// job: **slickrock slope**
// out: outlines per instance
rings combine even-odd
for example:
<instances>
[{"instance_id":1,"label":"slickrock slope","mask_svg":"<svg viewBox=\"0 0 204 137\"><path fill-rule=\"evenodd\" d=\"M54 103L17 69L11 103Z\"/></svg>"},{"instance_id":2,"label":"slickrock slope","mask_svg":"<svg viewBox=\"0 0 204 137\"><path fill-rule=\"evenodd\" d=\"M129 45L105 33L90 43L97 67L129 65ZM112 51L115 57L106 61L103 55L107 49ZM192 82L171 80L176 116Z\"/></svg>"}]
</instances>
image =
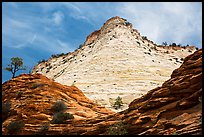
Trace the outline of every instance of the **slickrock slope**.
<instances>
[{"instance_id":1,"label":"slickrock slope","mask_svg":"<svg viewBox=\"0 0 204 137\"><path fill-rule=\"evenodd\" d=\"M58 57L51 58L47 61L39 64L33 69L32 74L41 73L61 84L70 85L75 81L75 85L90 99L107 107L110 107L111 105L118 96L122 97L124 103L126 104L123 109L127 108L129 103L135 98L139 97L146 93L150 89L160 86L165 80L169 79L171 74L174 69L179 67L183 61L183 58L197 50L194 46L184 47L180 47L176 46L172 47L158 46L151 41L144 37L142 37L138 31L131 26L133 25L124 19L116 16L110 19L98 30L89 35L81 48L78 49L74 52Z\"/></svg>"},{"instance_id":2,"label":"slickrock slope","mask_svg":"<svg viewBox=\"0 0 204 137\"><path fill-rule=\"evenodd\" d=\"M105 135L110 133L109 127L119 122L123 122L124 125L121 130L117 130L119 128L112 128L113 133L116 129L118 134L124 129L128 135L170 135L174 134L185 135L194 135L201 134L202 126L202 105L201 101L202 93L202 49L201 49L186 57L183 64L179 68L174 70L170 79L166 81L160 86L151 90L146 94L139 98L134 99L129 105L128 109L117 113L114 113L106 109L96 105L84 96L80 90L75 87L62 86L58 83L52 81L41 75L22 75L11 80L3 84L3 102L10 101L12 102L12 110L15 112L10 112L10 116L4 120L2 130L5 134L5 127L10 121L23 119L26 125L21 134L34 134L37 129L39 129L39 125L50 120L52 116L50 109L51 105L58 99L63 99L69 107L67 111L75 115L75 119L69 120L63 124L51 124L49 130L44 134L49 135ZM21 97L16 99L18 91L24 91ZM46 85L36 86L36 85L44 84ZM93 105L91 108L87 105Z\"/></svg>"},{"instance_id":3,"label":"slickrock slope","mask_svg":"<svg viewBox=\"0 0 204 137\"><path fill-rule=\"evenodd\" d=\"M121 112L112 115L107 117L106 123L102 123L111 125L110 123L118 122L119 120L129 125L127 129L129 135L166 135L176 134L183 135L194 135L201 134L202 130L202 81L202 49L201 49L190 55L184 59L184 63L177 69L172 72L171 78L163 83L161 87L158 87L147 92L148 93L141 97L136 99L129 104L129 108ZM96 131L101 131L100 134L107 134L106 130L103 128L108 126L100 125Z\"/></svg>"},{"instance_id":4,"label":"slickrock slope","mask_svg":"<svg viewBox=\"0 0 204 137\"><path fill-rule=\"evenodd\" d=\"M69 123L86 119L86 120L94 118L100 118L109 114L115 113L105 108L94 103L86 97L84 95L77 87L73 86L65 86L51 80L44 76L40 74L36 74L32 75L28 74L23 74L6 82L2 86L2 103L11 102L11 110L8 116L2 115L3 122L2 127L3 135L7 132L5 128L10 122L18 120L22 120L25 124L25 128L21 134L33 134L37 132L44 122L45 123L51 121L54 113L51 109L52 105L58 100L62 100L69 108L65 111L74 115L74 120L69 120L64 123ZM60 133L64 128L68 124L51 124L49 131L50 134Z\"/></svg>"}]
</instances>

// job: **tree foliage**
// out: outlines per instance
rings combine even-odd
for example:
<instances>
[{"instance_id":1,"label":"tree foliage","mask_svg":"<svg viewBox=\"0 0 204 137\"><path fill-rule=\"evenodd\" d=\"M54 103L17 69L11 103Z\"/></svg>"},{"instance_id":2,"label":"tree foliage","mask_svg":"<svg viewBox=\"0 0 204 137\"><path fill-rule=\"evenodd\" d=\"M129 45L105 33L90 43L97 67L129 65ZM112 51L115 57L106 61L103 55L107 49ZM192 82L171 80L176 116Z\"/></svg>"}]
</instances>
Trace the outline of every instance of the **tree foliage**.
<instances>
[{"instance_id":1,"label":"tree foliage","mask_svg":"<svg viewBox=\"0 0 204 137\"><path fill-rule=\"evenodd\" d=\"M142 38L143 40L147 40L147 36L142 36Z\"/></svg>"},{"instance_id":2,"label":"tree foliage","mask_svg":"<svg viewBox=\"0 0 204 137\"><path fill-rule=\"evenodd\" d=\"M163 42L162 45L167 46L168 45L167 42Z\"/></svg>"},{"instance_id":3,"label":"tree foliage","mask_svg":"<svg viewBox=\"0 0 204 137\"><path fill-rule=\"evenodd\" d=\"M119 96L118 96L115 101L114 105L112 106L116 109L118 109L122 107L123 105L122 98Z\"/></svg>"},{"instance_id":4,"label":"tree foliage","mask_svg":"<svg viewBox=\"0 0 204 137\"><path fill-rule=\"evenodd\" d=\"M40 61L39 59L38 64L48 61L44 59L43 59L41 60Z\"/></svg>"},{"instance_id":5,"label":"tree foliage","mask_svg":"<svg viewBox=\"0 0 204 137\"><path fill-rule=\"evenodd\" d=\"M126 125L121 121L117 123L116 123L113 125L108 127L107 132L108 135L127 135L128 133L127 129L128 125Z\"/></svg>"},{"instance_id":6,"label":"tree foliage","mask_svg":"<svg viewBox=\"0 0 204 137\"><path fill-rule=\"evenodd\" d=\"M3 103L2 101L2 113L6 115L10 112L11 106L11 102L7 102Z\"/></svg>"},{"instance_id":7,"label":"tree foliage","mask_svg":"<svg viewBox=\"0 0 204 137\"><path fill-rule=\"evenodd\" d=\"M49 129L50 127L50 123L46 123L42 124L40 128L37 132L36 135L46 135L46 133Z\"/></svg>"},{"instance_id":8,"label":"tree foliage","mask_svg":"<svg viewBox=\"0 0 204 137\"><path fill-rule=\"evenodd\" d=\"M8 124L7 129L7 130L9 134L13 134L19 132L20 132L20 131L25 125L23 121L21 120L19 121L14 121Z\"/></svg>"},{"instance_id":9,"label":"tree foliage","mask_svg":"<svg viewBox=\"0 0 204 137\"><path fill-rule=\"evenodd\" d=\"M61 124L65 121L69 119L73 119L74 118L73 114L68 113L64 113L61 111L56 113L55 113L51 122L51 123L60 124Z\"/></svg>"},{"instance_id":10,"label":"tree foliage","mask_svg":"<svg viewBox=\"0 0 204 137\"><path fill-rule=\"evenodd\" d=\"M23 59L18 57L12 57L11 60L11 64L8 64L8 67L4 68L6 70L11 72L12 74L12 78L14 78L17 71L21 70L25 70L28 68L25 66L23 66Z\"/></svg>"},{"instance_id":11,"label":"tree foliage","mask_svg":"<svg viewBox=\"0 0 204 137\"><path fill-rule=\"evenodd\" d=\"M55 102L51 108L54 112L58 112L66 110L67 108L66 104L62 101L61 100L57 100L59 101Z\"/></svg>"}]
</instances>

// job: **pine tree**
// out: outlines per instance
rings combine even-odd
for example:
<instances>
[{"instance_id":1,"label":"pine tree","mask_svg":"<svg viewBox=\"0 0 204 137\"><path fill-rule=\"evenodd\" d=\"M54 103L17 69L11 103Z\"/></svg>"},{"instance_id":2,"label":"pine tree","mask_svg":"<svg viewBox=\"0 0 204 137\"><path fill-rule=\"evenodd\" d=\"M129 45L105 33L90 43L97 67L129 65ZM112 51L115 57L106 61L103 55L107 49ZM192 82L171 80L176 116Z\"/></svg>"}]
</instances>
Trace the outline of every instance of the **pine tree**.
<instances>
[{"instance_id":1,"label":"pine tree","mask_svg":"<svg viewBox=\"0 0 204 137\"><path fill-rule=\"evenodd\" d=\"M123 105L122 98L118 96L115 101L114 105L112 106L116 109L118 109L122 107Z\"/></svg>"},{"instance_id":2,"label":"pine tree","mask_svg":"<svg viewBox=\"0 0 204 137\"><path fill-rule=\"evenodd\" d=\"M6 70L11 72L12 74L12 78L16 77L15 76L15 73L20 70L25 70L28 68L24 66L23 65L23 59L18 57L15 57L11 58L11 64L8 64L8 67L4 68Z\"/></svg>"}]
</instances>

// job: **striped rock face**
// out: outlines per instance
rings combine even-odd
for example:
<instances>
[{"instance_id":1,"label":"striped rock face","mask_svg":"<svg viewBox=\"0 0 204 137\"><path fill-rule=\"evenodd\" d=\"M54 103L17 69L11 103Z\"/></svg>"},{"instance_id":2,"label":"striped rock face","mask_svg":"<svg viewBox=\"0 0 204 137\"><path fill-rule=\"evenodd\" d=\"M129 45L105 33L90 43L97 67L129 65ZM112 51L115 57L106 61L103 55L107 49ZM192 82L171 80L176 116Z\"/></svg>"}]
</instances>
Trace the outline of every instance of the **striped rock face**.
<instances>
[{"instance_id":1,"label":"striped rock face","mask_svg":"<svg viewBox=\"0 0 204 137\"><path fill-rule=\"evenodd\" d=\"M167 46L157 45L153 42L142 36L140 34L127 20L116 16L106 21L99 31L98 30L89 35L83 45L78 49L73 52L57 57L51 57L48 61L40 63L33 69L32 74L39 73L43 74L59 83L69 86L73 84L79 88L90 99L98 103L115 111L120 111L126 109L129 103L134 99L143 95L149 90L159 86L165 81L170 78L172 71L180 66L186 56L197 50L194 46L183 47L177 46ZM121 109L115 110L112 106L119 95L122 99L124 105Z\"/></svg>"}]
</instances>

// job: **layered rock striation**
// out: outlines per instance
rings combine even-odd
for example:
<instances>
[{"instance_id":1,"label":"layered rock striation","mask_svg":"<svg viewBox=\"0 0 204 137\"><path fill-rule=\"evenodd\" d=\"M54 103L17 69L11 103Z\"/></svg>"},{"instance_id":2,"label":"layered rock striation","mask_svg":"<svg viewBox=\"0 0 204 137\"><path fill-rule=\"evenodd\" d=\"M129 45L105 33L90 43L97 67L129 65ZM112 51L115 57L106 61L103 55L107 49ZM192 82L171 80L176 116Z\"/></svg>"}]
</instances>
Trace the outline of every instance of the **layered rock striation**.
<instances>
[{"instance_id":1,"label":"layered rock striation","mask_svg":"<svg viewBox=\"0 0 204 137\"><path fill-rule=\"evenodd\" d=\"M2 127L3 134L7 134L7 127L10 122L22 120L25 124L22 134L34 134L39 131L41 126L45 123L51 123L53 118L54 114L52 107L56 102L60 100L64 102L67 108L64 112L71 113L74 117L72 124L75 121L85 120L107 116L109 114L115 113L110 110L96 104L85 96L77 87L73 86L68 86L62 85L49 79L41 74L33 74L35 75L27 74L23 74L6 82L2 86L2 104L11 103L10 110L8 106L3 107L3 112L7 112L4 110L9 110L8 114L3 113L2 118L3 122ZM59 124L57 125L52 123L49 130L50 134L58 133L62 131L66 123L70 123L70 119L64 122L64 126Z\"/></svg>"},{"instance_id":2,"label":"layered rock striation","mask_svg":"<svg viewBox=\"0 0 204 137\"><path fill-rule=\"evenodd\" d=\"M128 108L120 112L116 113L95 104L90 100L84 96L82 92L77 87L73 86L72 87L59 84L40 74L31 75L27 74L21 75L11 80L4 83L2 90L3 103L10 101L12 103L10 112L6 118L3 114L3 121L2 128L3 134L7 134L6 127L11 121L18 120L24 120L25 126L19 134L28 135L34 134L38 131L41 124L45 122L49 122L52 118L53 113L50 109L52 104L58 100L63 100L68 105L68 109L65 111L73 114L75 118L71 120L67 120L62 124L50 124L50 128L43 134L50 135L105 135L114 134L143 135L202 135L202 48L185 58L183 63L179 68L175 69L171 75L171 78L166 81L160 86L148 91L146 94L141 97L135 99L129 104ZM22 90L22 94L19 98L18 92Z\"/></svg>"},{"instance_id":3,"label":"layered rock striation","mask_svg":"<svg viewBox=\"0 0 204 137\"><path fill-rule=\"evenodd\" d=\"M170 78L170 75L173 70L181 65L183 58L197 50L194 46L185 47L171 46L173 47L163 46L159 46L141 35L127 20L116 16L106 21L100 29L90 34L82 46L73 52L62 56L50 58L48 61L38 64L32 71L33 74L40 73L45 75L49 78L64 85L72 85L73 83L89 98L95 102L107 107L112 108L112 105L118 96L122 97L124 105L125 106L117 111L124 110L133 99L141 96L151 89L161 85L166 80Z\"/></svg>"},{"instance_id":4,"label":"layered rock striation","mask_svg":"<svg viewBox=\"0 0 204 137\"><path fill-rule=\"evenodd\" d=\"M158 87L151 90L146 94L141 97L136 99L130 103L128 109L118 113L114 114L111 116L107 117L107 122L117 122L121 121L127 125L130 125L126 128L129 135L202 135L202 49L188 56L184 59L184 63L177 69L175 69L171 75L171 78L163 83L161 87ZM108 134L107 131L101 128L101 134Z\"/></svg>"}]
</instances>

